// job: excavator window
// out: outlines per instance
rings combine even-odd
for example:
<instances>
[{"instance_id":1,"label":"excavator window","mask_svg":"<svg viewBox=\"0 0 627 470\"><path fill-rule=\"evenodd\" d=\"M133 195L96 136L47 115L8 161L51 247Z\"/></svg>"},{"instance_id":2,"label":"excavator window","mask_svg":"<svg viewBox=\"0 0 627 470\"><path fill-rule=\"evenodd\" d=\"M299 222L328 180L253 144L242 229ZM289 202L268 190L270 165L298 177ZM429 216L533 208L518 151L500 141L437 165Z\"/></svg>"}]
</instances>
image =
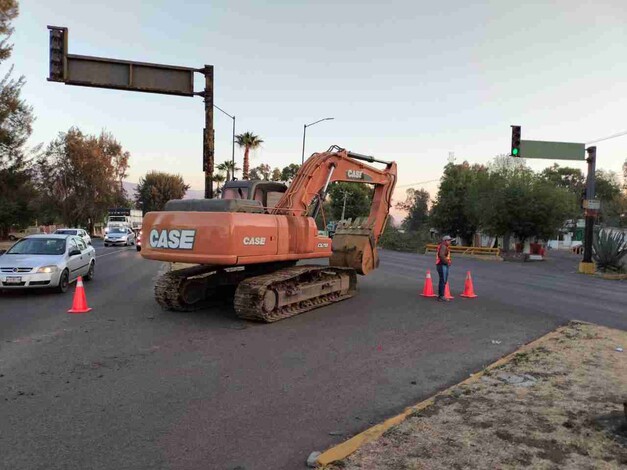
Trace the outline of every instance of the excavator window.
<instances>
[{"instance_id":1,"label":"excavator window","mask_svg":"<svg viewBox=\"0 0 627 470\"><path fill-rule=\"evenodd\" d=\"M274 208L281 198L283 196L284 192L274 191L268 191L267 196L267 207L270 208Z\"/></svg>"},{"instance_id":2,"label":"excavator window","mask_svg":"<svg viewBox=\"0 0 627 470\"><path fill-rule=\"evenodd\" d=\"M248 188L226 188L223 193L222 199L248 199Z\"/></svg>"}]
</instances>

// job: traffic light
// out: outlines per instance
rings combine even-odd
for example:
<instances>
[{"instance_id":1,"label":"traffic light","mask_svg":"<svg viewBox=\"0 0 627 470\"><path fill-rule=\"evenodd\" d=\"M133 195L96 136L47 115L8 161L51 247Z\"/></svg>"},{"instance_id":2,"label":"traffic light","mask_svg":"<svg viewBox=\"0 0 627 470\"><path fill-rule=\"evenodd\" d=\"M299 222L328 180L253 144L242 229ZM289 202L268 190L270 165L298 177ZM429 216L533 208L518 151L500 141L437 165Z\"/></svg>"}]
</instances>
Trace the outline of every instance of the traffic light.
<instances>
[{"instance_id":1,"label":"traffic light","mask_svg":"<svg viewBox=\"0 0 627 470\"><path fill-rule=\"evenodd\" d=\"M520 157L521 133L521 126L517 126L511 125L512 130L511 151L510 155L514 157Z\"/></svg>"},{"instance_id":2,"label":"traffic light","mask_svg":"<svg viewBox=\"0 0 627 470\"><path fill-rule=\"evenodd\" d=\"M50 33L50 39L49 76L47 80L63 82L66 80L67 47L68 42L67 33L67 28L48 26Z\"/></svg>"}]
</instances>

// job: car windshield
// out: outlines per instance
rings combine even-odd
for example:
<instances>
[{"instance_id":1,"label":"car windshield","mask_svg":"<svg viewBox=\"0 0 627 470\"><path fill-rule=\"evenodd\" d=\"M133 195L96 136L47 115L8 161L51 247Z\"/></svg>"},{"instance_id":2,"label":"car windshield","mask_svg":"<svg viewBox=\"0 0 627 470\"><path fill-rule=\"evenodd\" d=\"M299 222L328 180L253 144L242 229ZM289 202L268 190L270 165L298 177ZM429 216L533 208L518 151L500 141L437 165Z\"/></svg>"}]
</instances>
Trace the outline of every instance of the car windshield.
<instances>
[{"instance_id":1,"label":"car windshield","mask_svg":"<svg viewBox=\"0 0 627 470\"><path fill-rule=\"evenodd\" d=\"M56 234L75 235L79 234L77 230L64 229L60 229L55 231Z\"/></svg>"},{"instance_id":2,"label":"car windshield","mask_svg":"<svg viewBox=\"0 0 627 470\"><path fill-rule=\"evenodd\" d=\"M61 238L27 238L21 240L6 252L7 256L12 254L19 255L27 254L30 255L60 255L65 252L66 240Z\"/></svg>"},{"instance_id":3,"label":"car windshield","mask_svg":"<svg viewBox=\"0 0 627 470\"><path fill-rule=\"evenodd\" d=\"M126 232L126 230L119 228L112 228L109 233L121 234L125 234Z\"/></svg>"}]
</instances>

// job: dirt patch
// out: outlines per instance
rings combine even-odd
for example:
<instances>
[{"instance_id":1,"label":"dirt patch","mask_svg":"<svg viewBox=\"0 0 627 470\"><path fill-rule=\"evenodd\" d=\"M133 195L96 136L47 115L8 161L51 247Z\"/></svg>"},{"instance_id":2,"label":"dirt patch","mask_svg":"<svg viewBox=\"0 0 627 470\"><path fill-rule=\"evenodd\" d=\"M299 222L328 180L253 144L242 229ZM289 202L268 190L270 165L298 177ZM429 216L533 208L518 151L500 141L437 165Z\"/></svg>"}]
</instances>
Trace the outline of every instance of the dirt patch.
<instances>
[{"instance_id":1,"label":"dirt patch","mask_svg":"<svg viewBox=\"0 0 627 470\"><path fill-rule=\"evenodd\" d=\"M513 356L509 362L486 372L482 377L449 390L435 399L432 405L411 414L401 423L391 428L375 441L366 444L348 458L325 467L329 469L408 469L473 468L482 469L505 468L593 468L610 469L627 468L627 422L623 405L627 398L627 353L617 351L618 347L627 347L627 332L577 322L573 322L529 349Z\"/></svg>"},{"instance_id":2,"label":"dirt patch","mask_svg":"<svg viewBox=\"0 0 627 470\"><path fill-rule=\"evenodd\" d=\"M0 241L0 251L7 250L16 242L13 241Z\"/></svg>"}]
</instances>

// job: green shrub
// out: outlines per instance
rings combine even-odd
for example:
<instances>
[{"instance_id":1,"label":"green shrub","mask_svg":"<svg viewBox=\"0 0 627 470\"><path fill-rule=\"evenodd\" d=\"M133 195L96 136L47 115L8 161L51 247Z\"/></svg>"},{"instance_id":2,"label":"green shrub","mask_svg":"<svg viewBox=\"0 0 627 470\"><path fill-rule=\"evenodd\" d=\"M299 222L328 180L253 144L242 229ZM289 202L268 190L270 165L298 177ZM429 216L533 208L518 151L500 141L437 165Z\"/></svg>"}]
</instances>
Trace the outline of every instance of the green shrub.
<instances>
[{"instance_id":1,"label":"green shrub","mask_svg":"<svg viewBox=\"0 0 627 470\"><path fill-rule=\"evenodd\" d=\"M627 241L624 233L618 231L608 230L596 230L594 235L592 247L593 251L593 257L598 269L603 272L611 271L618 272L623 272L622 259L627 253Z\"/></svg>"},{"instance_id":2,"label":"green shrub","mask_svg":"<svg viewBox=\"0 0 627 470\"><path fill-rule=\"evenodd\" d=\"M394 226L388 226L385 230L379 241L378 246L382 248L396 251L411 252L424 252L425 246L426 244L431 242L428 230L419 232L409 231L402 232Z\"/></svg>"}]
</instances>

